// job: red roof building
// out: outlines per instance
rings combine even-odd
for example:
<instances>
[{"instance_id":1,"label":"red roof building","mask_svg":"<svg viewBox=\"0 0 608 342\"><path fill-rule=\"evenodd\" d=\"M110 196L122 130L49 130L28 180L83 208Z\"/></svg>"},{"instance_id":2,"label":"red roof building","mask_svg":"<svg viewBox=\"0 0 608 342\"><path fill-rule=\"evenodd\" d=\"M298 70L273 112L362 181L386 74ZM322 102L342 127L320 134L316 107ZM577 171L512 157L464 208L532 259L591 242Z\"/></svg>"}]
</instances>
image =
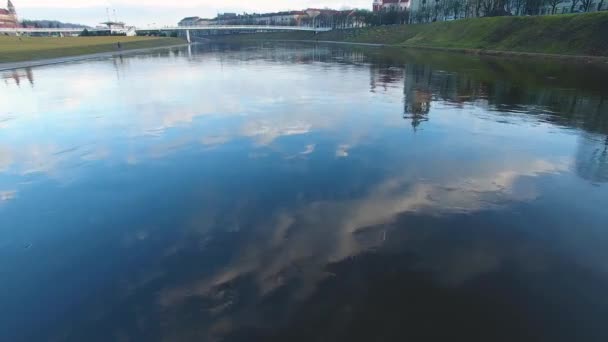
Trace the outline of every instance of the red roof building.
<instances>
[{"instance_id":1,"label":"red roof building","mask_svg":"<svg viewBox=\"0 0 608 342\"><path fill-rule=\"evenodd\" d=\"M12 4L11 0L8 0L7 7L8 8L4 9L0 8L0 28L15 28L19 27L19 23L14 5Z\"/></svg>"}]
</instances>

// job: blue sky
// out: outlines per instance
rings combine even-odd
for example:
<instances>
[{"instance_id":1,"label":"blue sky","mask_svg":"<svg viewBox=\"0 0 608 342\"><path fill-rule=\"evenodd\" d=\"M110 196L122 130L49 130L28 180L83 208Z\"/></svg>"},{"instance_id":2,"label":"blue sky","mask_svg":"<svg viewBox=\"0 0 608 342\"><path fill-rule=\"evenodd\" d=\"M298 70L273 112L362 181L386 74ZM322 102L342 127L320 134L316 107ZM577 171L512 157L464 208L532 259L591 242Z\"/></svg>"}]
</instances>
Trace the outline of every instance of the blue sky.
<instances>
[{"instance_id":1,"label":"blue sky","mask_svg":"<svg viewBox=\"0 0 608 342\"><path fill-rule=\"evenodd\" d=\"M93 26L106 19L106 8L116 9L117 19L133 25L142 26L155 23L159 25L173 25L185 16L197 15L203 17L213 17L219 12L260 12L307 8L312 7L318 8L329 7L338 9L343 8L371 8L372 0L172 0L122 0L118 1L100 0L13 0L20 18L29 19L53 19L68 22L87 24ZM0 0L2 6L6 0Z\"/></svg>"}]
</instances>

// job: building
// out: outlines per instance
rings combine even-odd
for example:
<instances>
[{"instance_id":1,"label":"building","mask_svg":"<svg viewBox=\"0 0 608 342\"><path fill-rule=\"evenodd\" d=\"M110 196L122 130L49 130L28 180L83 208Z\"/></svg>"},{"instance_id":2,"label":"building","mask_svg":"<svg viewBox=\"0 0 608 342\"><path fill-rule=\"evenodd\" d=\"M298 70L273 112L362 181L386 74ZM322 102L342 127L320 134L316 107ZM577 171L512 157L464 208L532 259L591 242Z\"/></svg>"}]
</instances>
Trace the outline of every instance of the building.
<instances>
[{"instance_id":1,"label":"building","mask_svg":"<svg viewBox=\"0 0 608 342\"><path fill-rule=\"evenodd\" d=\"M178 24L178 26L183 27L196 26L197 20L198 22L201 18L197 16L193 16L195 17L187 17L181 20Z\"/></svg>"},{"instance_id":2,"label":"building","mask_svg":"<svg viewBox=\"0 0 608 342\"><path fill-rule=\"evenodd\" d=\"M194 24L194 26L208 26L213 25L214 21L211 19L199 18Z\"/></svg>"},{"instance_id":3,"label":"building","mask_svg":"<svg viewBox=\"0 0 608 342\"><path fill-rule=\"evenodd\" d=\"M187 17L181 20L178 24L179 27L187 27L204 26L208 26L217 24L217 22L212 19L208 19L197 17L199 16L196 16L192 17Z\"/></svg>"},{"instance_id":4,"label":"building","mask_svg":"<svg viewBox=\"0 0 608 342\"><path fill-rule=\"evenodd\" d=\"M224 13L222 14L218 14L216 19L222 21L235 20L239 17L236 13Z\"/></svg>"},{"instance_id":5,"label":"building","mask_svg":"<svg viewBox=\"0 0 608 342\"><path fill-rule=\"evenodd\" d=\"M250 21L257 25L263 25L286 26L295 26L299 25L303 17L307 17L307 14L303 11L291 11L285 12L270 13L252 16Z\"/></svg>"},{"instance_id":6,"label":"building","mask_svg":"<svg viewBox=\"0 0 608 342\"><path fill-rule=\"evenodd\" d=\"M374 0L372 6L373 12L378 12L382 10L382 0Z\"/></svg>"},{"instance_id":7,"label":"building","mask_svg":"<svg viewBox=\"0 0 608 342\"><path fill-rule=\"evenodd\" d=\"M225 25L252 25L275 26L301 26L305 24L309 16L305 11L286 11L282 12L257 14L243 14L229 13L219 14L215 19L206 19L198 17L188 17L181 20L177 25L182 27L191 26L202 26Z\"/></svg>"},{"instance_id":8,"label":"building","mask_svg":"<svg viewBox=\"0 0 608 342\"><path fill-rule=\"evenodd\" d=\"M123 22L112 21L109 21L101 23L104 26L98 26L98 28L106 29L107 30L112 34L116 34L130 36L135 36L137 35L136 28L133 26L128 26Z\"/></svg>"},{"instance_id":9,"label":"building","mask_svg":"<svg viewBox=\"0 0 608 342\"><path fill-rule=\"evenodd\" d=\"M0 8L0 28L16 28L20 26L17 16L16 10L11 0L8 0L7 7L8 8L4 9Z\"/></svg>"},{"instance_id":10,"label":"building","mask_svg":"<svg viewBox=\"0 0 608 342\"><path fill-rule=\"evenodd\" d=\"M373 12L388 11L402 11L409 10L411 5L411 0L373 0Z\"/></svg>"}]
</instances>

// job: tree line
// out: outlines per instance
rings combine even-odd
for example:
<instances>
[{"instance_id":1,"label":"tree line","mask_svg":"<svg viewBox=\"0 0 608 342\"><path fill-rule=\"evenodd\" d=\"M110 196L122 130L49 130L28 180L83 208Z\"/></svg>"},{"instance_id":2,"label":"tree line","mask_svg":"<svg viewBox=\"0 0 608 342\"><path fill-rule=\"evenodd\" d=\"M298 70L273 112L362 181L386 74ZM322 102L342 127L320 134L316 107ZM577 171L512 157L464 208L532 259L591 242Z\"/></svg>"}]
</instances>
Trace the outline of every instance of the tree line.
<instances>
[{"instance_id":1,"label":"tree line","mask_svg":"<svg viewBox=\"0 0 608 342\"><path fill-rule=\"evenodd\" d=\"M416 11L404 11L390 10L375 12L366 10L341 11L333 13L324 13L315 18L304 18L299 24L305 26L332 27L336 29L414 23L422 23L478 17L515 16L542 15L599 11L608 9L608 0L420 0L421 3Z\"/></svg>"},{"instance_id":2,"label":"tree line","mask_svg":"<svg viewBox=\"0 0 608 342\"><path fill-rule=\"evenodd\" d=\"M245 13L228 18L216 18L214 24L233 25L262 25L285 26L328 27L336 29L417 23L428 23L438 21L447 21L465 18L507 16L523 16L589 12L604 10L608 10L608 0L409 0L421 2L415 4L416 10L387 10L375 12L362 9L336 11L328 9L320 10L316 16L307 15L297 16L288 12L272 14L249 14Z\"/></svg>"},{"instance_id":3,"label":"tree line","mask_svg":"<svg viewBox=\"0 0 608 342\"><path fill-rule=\"evenodd\" d=\"M54 20L33 20L25 19L20 22L22 27L27 28L87 28L87 26L78 24L66 23Z\"/></svg>"}]
</instances>

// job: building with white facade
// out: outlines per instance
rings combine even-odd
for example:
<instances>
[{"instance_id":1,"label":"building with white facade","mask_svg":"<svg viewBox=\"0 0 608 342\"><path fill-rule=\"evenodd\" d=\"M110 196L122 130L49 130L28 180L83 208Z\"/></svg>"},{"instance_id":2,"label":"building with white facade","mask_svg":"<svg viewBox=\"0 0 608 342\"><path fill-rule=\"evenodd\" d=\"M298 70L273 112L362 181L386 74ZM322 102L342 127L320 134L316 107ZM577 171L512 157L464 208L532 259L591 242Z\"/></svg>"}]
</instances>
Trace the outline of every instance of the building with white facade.
<instances>
[{"instance_id":1,"label":"building with white facade","mask_svg":"<svg viewBox=\"0 0 608 342\"><path fill-rule=\"evenodd\" d=\"M373 0L373 12L386 11L403 11L411 9L411 5L413 0Z\"/></svg>"}]
</instances>

